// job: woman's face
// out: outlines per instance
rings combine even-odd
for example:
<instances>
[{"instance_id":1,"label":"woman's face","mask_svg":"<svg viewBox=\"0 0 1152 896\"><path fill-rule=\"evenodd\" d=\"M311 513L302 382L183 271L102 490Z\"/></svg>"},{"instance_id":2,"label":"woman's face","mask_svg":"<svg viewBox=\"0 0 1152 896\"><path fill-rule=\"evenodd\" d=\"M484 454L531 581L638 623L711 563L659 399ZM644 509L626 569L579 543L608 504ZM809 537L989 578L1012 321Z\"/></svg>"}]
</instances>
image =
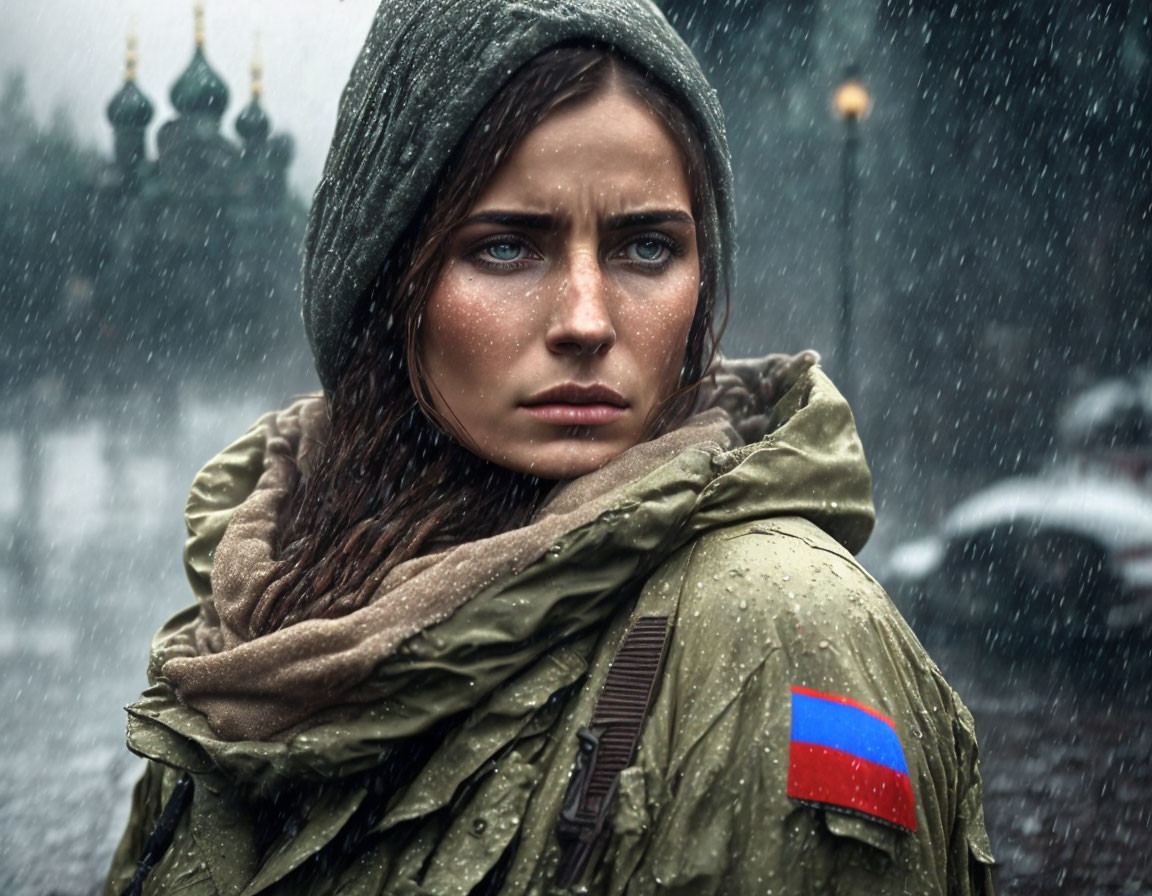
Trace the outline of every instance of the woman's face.
<instances>
[{"instance_id":1,"label":"woman's face","mask_svg":"<svg viewBox=\"0 0 1152 896\"><path fill-rule=\"evenodd\" d=\"M700 269L689 183L682 154L674 138L641 101L613 87L581 102L555 110L518 145L450 239L446 263L429 298L420 334L419 352L434 404L464 443L482 457L508 469L549 479L568 479L593 471L642 440L658 405L677 388L699 293Z\"/></svg>"}]
</instances>

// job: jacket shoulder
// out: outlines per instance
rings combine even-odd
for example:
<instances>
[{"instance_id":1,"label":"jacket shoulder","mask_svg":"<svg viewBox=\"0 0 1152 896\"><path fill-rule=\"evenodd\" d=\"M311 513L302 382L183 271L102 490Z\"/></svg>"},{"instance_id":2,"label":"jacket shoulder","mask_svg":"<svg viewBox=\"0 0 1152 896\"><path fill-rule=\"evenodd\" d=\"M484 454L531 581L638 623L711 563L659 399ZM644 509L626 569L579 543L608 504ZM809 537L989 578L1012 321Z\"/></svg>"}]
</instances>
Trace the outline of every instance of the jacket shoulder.
<instances>
[{"instance_id":1,"label":"jacket shoulder","mask_svg":"<svg viewBox=\"0 0 1152 896\"><path fill-rule=\"evenodd\" d=\"M760 695L774 702L787 699L793 687L840 695L903 721L908 730L923 729L914 719L939 708L959 706L958 699L880 584L840 544L814 524L799 517L779 517L716 530L695 541L684 567L676 624L679 670L685 681L711 679L715 696L726 699L749 693L749 681L757 681L754 692L769 688L775 693Z\"/></svg>"},{"instance_id":2,"label":"jacket shoulder","mask_svg":"<svg viewBox=\"0 0 1152 896\"><path fill-rule=\"evenodd\" d=\"M691 685L707 682L707 701L713 705L737 705L741 701L773 706L777 722L786 727L790 715L774 708L787 705L793 687L846 697L897 721L906 732L926 729L921 722L935 712L938 719L947 719L962 705L882 587L842 546L807 519L780 517L716 530L696 540L687 551L679 581L680 592L671 660L682 704L704 690ZM940 722L928 726L950 741L951 727Z\"/></svg>"},{"instance_id":3,"label":"jacket shoulder","mask_svg":"<svg viewBox=\"0 0 1152 896\"><path fill-rule=\"evenodd\" d=\"M764 879L775 875L785 890L886 893L907 892L983 892L980 884L966 880L969 852L981 858L982 820L976 815L981 791L969 715L877 582L835 540L804 519L781 517L715 530L695 540L656 573L655 587L679 587L679 600L661 688L646 727L639 757L653 814L647 867L654 878L702 893L759 893ZM847 803L818 808L790 794L793 693L816 693L884 718L896 736L912 789L915 830L902 830Z\"/></svg>"},{"instance_id":4,"label":"jacket shoulder","mask_svg":"<svg viewBox=\"0 0 1152 896\"><path fill-rule=\"evenodd\" d=\"M715 530L695 540L683 579L680 620L690 633L700 619L710 626L729 625L736 631L763 636L780 645L821 635L843 639L862 627L860 634L869 639L879 634L874 628L878 623L886 636L909 641L909 647L918 651L920 646L881 586L868 574L847 549L810 521L797 517L778 517Z\"/></svg>"}]
</instances>

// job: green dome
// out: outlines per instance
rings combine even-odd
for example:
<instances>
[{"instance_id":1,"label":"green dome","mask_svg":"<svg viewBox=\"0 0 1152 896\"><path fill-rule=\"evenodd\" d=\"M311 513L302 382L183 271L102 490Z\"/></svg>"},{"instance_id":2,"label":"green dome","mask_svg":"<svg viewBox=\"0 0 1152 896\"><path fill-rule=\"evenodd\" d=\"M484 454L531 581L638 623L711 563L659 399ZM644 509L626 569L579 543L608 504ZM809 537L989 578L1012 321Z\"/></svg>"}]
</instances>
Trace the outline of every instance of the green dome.
<instances>
[{"instance_id":1,"label":"green dome","mask_svg":"<svg viewBox=\"0 0 1152 896\"><path fill-rule=\"evenodd\" d=\"M263 141L267 138L270 131L270 123L268 117L262 108L257 97L253 96L249 103L238 116L235 122L235 128L237 132L244 141L250 143L258 143Z\"/></svg>"},{"instance_id":2,"label":"green dome","mask_svg":"<svg viewBox=\"0 0 1152 896\"><path fill-rule=\"evenodd\" d=\"M182 115L208 114L218 119L223 115L229 99L229 91L227 85L211 67L206 60L201 47L197 47L191 62L172 87L170 97L174 107Z\"/></svg>"},{"instance_id":3,"label":"green dome","mask_svg":"<svg viewBox=\"0 0 1152 896\"><path fill-rule=\"evenodd\" d=\"M115 129L145 128L153 118L153 105L138 87L134 80L127 80L107 105L106 113L109 121Z\"/></svg>"}]
</instances>

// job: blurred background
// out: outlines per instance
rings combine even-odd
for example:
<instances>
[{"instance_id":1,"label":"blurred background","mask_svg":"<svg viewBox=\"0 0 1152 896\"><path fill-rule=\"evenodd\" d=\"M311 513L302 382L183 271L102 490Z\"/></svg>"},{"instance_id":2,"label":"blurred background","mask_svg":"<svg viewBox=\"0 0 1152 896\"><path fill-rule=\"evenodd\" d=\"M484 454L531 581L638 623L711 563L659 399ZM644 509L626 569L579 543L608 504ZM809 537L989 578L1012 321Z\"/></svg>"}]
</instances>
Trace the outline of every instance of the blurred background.
<instances>
[{"instance_id":1,"label":"blurred background","mask_svg":"<svg viewBox=\"0 0 1152 896\"><path fill-rule=\"evenodd\" d=\"M734 155L740 223L738 285L724 347L730 356L816 348L854 406L875 477L880 523L862 561L884 584L974 712L982 742L988 818L1002 893L1152 893L1152 716L1148 673L1152 659L1152 0L665 0L660 4L698 53L724 100ZM188 599L180 566L182 500L194 471L263 411L317 386L298 316L299 241L335 119L339 93L376 7L370 0L228 0L195 12L190 2L7 0L0 36L0 660L0 892L82 894L95 891L123 821L139 762L122 747L123 707L142 688L149 635Z\"/></svg>"}]
</instances>

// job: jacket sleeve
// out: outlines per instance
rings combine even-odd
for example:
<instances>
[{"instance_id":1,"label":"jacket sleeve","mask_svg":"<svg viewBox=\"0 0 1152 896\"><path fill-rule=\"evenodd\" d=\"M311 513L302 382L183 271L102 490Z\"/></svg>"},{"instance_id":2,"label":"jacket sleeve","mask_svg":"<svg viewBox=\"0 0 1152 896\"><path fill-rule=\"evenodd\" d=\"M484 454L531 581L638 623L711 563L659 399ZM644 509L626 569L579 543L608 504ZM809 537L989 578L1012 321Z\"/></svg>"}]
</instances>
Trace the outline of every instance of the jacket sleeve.
<instances>
[{"instance_id":1,"label":"jacket sleeve","mask_svg":"<svg viewBox=\"0 0 1152 896\"><path fill-rule=\"evenodd\" d=\"M959 746L958 764L963 771L961 779L963 788L957 820L950 843L950 867L949 894L993 894L992 868L995 864L984 820L982 780L978 763L978 750L974 722L968 710L957 697L955 703L956 742Z\"/></svg>"},{"instance_id":2,"label":"jacket sleeve","mask_svg":"<svg viewBox=\"0 0 1152 896\"><path fill-rule=\"evenodd\" d=\"M643 799L631 795L630 804L644 804L646 838L630 884L623 891L743 896L768 892L864 894L930 893L979 894L990 892L974 739L963 738L972 721L879 587L840 547L803 520L785 520L708 537L696 545L683 582L675 631L660 692L646 728L637 764L644 768ZM903 830L860 811L817 806L789 797L792 686L843 696L891 717L900 736L915 796L916 831Z\"/></svg>"}]
</instances>

